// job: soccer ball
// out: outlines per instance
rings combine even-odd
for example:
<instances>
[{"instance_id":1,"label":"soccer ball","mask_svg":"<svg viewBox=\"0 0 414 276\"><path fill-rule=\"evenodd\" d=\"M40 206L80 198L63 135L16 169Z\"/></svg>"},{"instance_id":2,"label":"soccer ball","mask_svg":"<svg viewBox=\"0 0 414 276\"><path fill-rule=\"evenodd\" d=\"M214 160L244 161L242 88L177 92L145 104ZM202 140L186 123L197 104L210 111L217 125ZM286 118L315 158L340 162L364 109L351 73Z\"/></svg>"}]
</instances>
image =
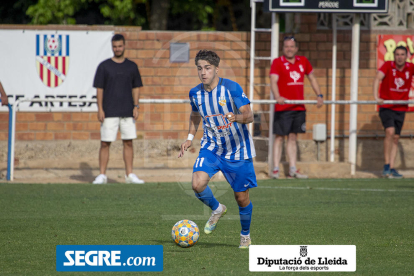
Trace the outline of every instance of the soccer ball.
<instances>
[{"instance_id":1,"label":"soccer ball","mask_svg":"<svg viewBox=\"0 0 414 276\"><path fill-rule=\"evenodd\" d=\"M184 248L190 247L196 244L199 238L200 233L199 230L198 226L193 221L189 220L182 220L180 221L179 221L173 226L172 231L172 238L176 244Z\"/></svg>"}]
</instances>

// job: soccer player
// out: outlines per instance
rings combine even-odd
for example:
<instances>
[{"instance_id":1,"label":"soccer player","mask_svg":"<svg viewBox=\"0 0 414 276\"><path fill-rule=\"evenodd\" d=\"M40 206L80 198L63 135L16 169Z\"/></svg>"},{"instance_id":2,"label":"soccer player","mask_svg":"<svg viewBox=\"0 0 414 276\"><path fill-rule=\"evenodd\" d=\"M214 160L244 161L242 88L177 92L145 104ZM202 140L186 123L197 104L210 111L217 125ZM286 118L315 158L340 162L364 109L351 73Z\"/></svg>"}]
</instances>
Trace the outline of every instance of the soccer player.
<instances>
[{"instance_id":1,"label":"soccer player","mask_svg":"<svg viewBox=\"0 0 414 276\"><path fill-rule=\"evenodd\" d=\"M323 97L316 79L313 74L313 69L307 58L303 56L297 56L298 46L296 39L292 36L284 38L283 47L283 55L272 62L270 73L271 87L274 97L277 102L275 106L274 123L273 131L275 135L274 146L274 161L273 178L279 179L279 167L281 156L284 136L288 136L287 141L286 150L289 161L289 171L288 178L308 178L308 176L300 173L296 168L297 148L297 133L306 133L306 110L304 105L290 104L285 104L285 100L304 100L304 76L307 75L310 81L312 87L317 97L317 107L320 108L323 104Z\"/></svg>"},{"instance_id":2,"label":"soccer player","mask_svg":"<svg viewBox=\"0 0 414 276\"><path fill-rule=\"evenodd\" d=\"M385 164L382 172L383 177L396 178L404 177L395 169L394 164L398 148L398 143L405 117L405 113L408 109L408 105L384 105L383 100L409 100L409 94L411 87L414 70L414 64L407 62L407 49L402 46L398 46L394 52L394 61L387 61L379 69L373 84L373 93L376 100L380 106L379 114L385 131L384 146L384 154ZM378 97L378 89L380 82L381 84Z\"/></svg>"},{"instance_id":3,"label":"soccer player","mask_svg":"<svg viewBox=\"0 0 414 276\"><path fill-rule=\"evenodd\" d=\"M8 103L8 98L5 92L1 83L0 81L0 98L1 100L0 105L7 105Z\"/></svg>"},{"instance_id":4,"label":"soccer player","mask_svg":"<svg viewBox=\"0 0 414 276\"><path fill-rule=\"evenodd\" d=\"M124 57L125 45L125 38L120 34L115 34L112 39L112 49L115 56L100 63L97 69L94 81L94 87L97 88L98 119L101 123L101 142L99 158L100 168L100 173L93 182L93 184L103 184L107 183L106 171L109 158L109 151L111 143L116 140L118 129L120 129L121 135L123 142L123 154L126 172L125 179L127 183L143 184L145 182L132 173L133 163L133 145L132 140L137 138L136 131L135 121L138 117L139 101L139 88L143 86L137 64Z\"/></svg>"},{"instance_id":5,"label":"soccer player","mask_svg":"<svg viewBox=\"0 0 414 276\"><path fill-rule=\"evenodd\" d=\"M183 156L185 151L191 147L193 138L197 131L200 121L203 121L204 134L201 143L201 149L193 167L192 187L197 198L212 209L212 213L203 230L207 234L213 233L219 220L227 211L226 206L218 202L208 185L210 178L220 170L233 189L235 198L239 207L241 226L241 239L239 248L247 248L251 245L250 228L253 205L249 198L249 189L257 186L256 178L252 158L256 155L254 145L246 124L253 122L253 114L250 106L250 102L243 91L240 85L233 81L218 76L220 58L214 51L202 50L194 57L201 83L189 91L189 96L192 108L188 138L181 146L179 158Z\"/></svg>"}]
</instances>

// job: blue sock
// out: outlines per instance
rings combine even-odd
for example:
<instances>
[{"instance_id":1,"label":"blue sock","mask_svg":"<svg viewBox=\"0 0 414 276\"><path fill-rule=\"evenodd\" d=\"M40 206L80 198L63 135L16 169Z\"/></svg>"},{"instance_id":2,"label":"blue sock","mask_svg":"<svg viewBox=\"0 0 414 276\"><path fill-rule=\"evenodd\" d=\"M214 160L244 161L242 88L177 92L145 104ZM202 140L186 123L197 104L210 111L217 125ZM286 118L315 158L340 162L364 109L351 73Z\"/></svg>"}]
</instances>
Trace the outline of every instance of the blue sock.
<instances>
[{"instance_id":1,"label":"blue sock","mask_svg":"<svg viewBox=\"0 0 414 276\"><path fill-rule=\"evenodd\" d=\"M195 192L195 196L206 205L210 207L213 211L217 209L219 207L219 203L214 196L209 186L206 186L205 190L200 193Z\"/></svg>"},{"instance_id":2,"label":"blue sock","mask_svg":"<svg viewBox=\"0 0 414 276\"><path fill-rule=\"evenodd\" d=\"M384 166L384 170L388 171L389 169L390 171L390 164L385 164Z\"/></svg>"},{"instance_id":3,"label":"blue sock","mask_svg":"<svg viewBox=\"0 0 414 276\"><path fill-rule=\"evenodd\" d=\"M248 235L250 232L250 228L252 212L253 206L251 202L245 207L239 207L240 220L242 229L241 232L242 235Z\"/></svg>"}]
</instances>

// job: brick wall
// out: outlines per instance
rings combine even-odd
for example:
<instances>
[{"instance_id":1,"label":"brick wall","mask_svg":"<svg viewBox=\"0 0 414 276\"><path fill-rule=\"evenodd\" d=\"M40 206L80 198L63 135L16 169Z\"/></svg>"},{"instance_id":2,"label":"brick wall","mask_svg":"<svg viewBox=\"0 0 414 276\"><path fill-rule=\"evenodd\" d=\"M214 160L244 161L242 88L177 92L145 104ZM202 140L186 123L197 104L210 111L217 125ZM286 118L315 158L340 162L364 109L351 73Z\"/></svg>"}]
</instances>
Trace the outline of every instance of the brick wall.
<instances>
[{"instance_id":1,"label":"brick wall","mask_svg":"<svg viewBox=\"0 0 414 276\"><path fill-rule=\"evenodd\" d=\"M141 31L139 27L85 26L66 26L65 29L113 30L124 34L126 38L126 56L138 64L145 85L141 91L141 98L160 98L187 99L189 90L199 83L193 58L200 49L214 49L221 58L219 75L234 80L242 86L247 95L249 94L249 58L250 34L245 32L183 32ZM99 124L95 113L36 113L18 112L16 123L16 140L99 140ZM332 30L316 30L317 17L313 14L301 14L301 32L295 35L300 44L298 54L307 56L314 68L314 72L326 100L331 99L332 53ZM191 109L189 104L173 104L169 105L153 104L142 104L137 125L138 139L184 139L187 135L189 114ZM376 71L376 43L378 32L361 31L359 83L359 100L372 100L372 84ZM338 31L337 76L337 100L346 100L350 99L351 51L351 31ZM383 134L382 127L374 106L361 104L358 108L358 134ZM325 106L319 109L309 104L307 116L307 133L300 136L302 140L312 140L312 124L325 122L330 130L330 106ZM169 63L169 42L188 42L190 46L190 63ZM336 106L336 134L349 134L349 106ZM262 33L257 35L256 44L256 55L261 56L270 56L270 34ZM269 83L269 73L270 65L268 61L257 61L255 72L256 83ZM2 112L0 116L0 140L7 140L7 130L8 126L7 113ZM254 99L268 99L270 94L269 87L255 86ZM0 28L31 29L63 29L65 26L10 26L2 25ZM403 134L414 133L414 115L407 114ZM268 115L261 115L261 134L267 137L268 125ZM316 99L308 81L305 82L305 99ZM268 105L254 105L255 111L268 109ZM202 137L200 130L196 138ZM280 34L281 41L284 35Z\"/></svg>"}]
</instances>

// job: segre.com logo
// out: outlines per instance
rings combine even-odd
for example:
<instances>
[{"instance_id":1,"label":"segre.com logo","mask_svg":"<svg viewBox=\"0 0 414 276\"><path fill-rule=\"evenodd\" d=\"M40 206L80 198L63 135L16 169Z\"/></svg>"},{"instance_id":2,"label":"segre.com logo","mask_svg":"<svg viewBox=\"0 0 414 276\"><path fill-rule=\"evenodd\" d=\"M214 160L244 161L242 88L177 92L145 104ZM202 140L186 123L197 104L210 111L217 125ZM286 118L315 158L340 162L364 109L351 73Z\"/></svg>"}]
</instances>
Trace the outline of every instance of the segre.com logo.
<instances>
[{"instance_id":1,"label":"segre.com logo","mask_svg":"<svg viewBox=\"0 0 414 276\"><path fill-rule=\"evenodd\" d=\"M114 272L119 271L163 271L163 245L58 245L56 248L56 270L64 272L67 271L110 271Z\"/></svg>"}]
</instances>

